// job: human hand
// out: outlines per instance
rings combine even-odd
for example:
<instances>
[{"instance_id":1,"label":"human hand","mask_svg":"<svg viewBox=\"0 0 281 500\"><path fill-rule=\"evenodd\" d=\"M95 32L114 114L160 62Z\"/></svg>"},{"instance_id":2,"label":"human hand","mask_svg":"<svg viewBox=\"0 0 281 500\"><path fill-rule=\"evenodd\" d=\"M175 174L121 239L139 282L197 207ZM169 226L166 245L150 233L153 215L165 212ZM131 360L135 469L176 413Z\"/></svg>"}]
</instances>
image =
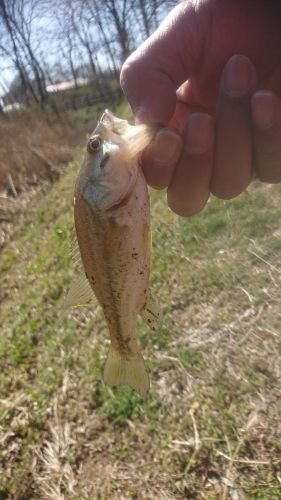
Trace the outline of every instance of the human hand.
<instances>
[{"instance_id":1,"label":"human hand","mask_svg":"<svg viewBox=\"0 0 281 500\"><path fill-rule=\"evenodd\" d=\"M190 216L203 208L211 193L223 199L228 199L236 196L246 189L254 174L266 182L281 182L281 3L273 0L226 0L184 1L172 11L157 31L127 59L121 73L121 85L139 122L159 122L166 126L158 132L153 143L145 152L141 161L148 184L158 188L167 188L169 207L180 215Z\"/></svg>"}]
</instances>

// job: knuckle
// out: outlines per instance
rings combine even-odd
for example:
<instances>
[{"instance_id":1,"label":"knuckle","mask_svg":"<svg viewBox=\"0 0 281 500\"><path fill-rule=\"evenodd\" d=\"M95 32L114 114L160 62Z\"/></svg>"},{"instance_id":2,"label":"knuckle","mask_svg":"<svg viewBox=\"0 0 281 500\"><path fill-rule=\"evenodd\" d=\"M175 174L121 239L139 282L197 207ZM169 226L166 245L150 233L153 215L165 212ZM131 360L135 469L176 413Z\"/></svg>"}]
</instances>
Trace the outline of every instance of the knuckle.
<instances>
[{"instance_id":1,"label":"knuckle","mask_svg":"<svg viewBox=\"0 0 281 500\"><path fill-rule=\"evenodd\" d=\"M139 80L137 68L133 58L130 56L125 62L122 67L121 69L120 76L120 84L125 94L130 94L131 89L137 84Z\"/></svg>"},{"instance_id":2,"label":"knuckle","mask_svg":"<svg viewBox=\"0 0 281 500\"><path fill-rule=\"evenodd\" d=\"M123 90L124 90L129 79L129 77L131 70L131 65L130 63L126 61L123 65L121 69L120 76L120 83Z\"/></svg>"}]
</instances>

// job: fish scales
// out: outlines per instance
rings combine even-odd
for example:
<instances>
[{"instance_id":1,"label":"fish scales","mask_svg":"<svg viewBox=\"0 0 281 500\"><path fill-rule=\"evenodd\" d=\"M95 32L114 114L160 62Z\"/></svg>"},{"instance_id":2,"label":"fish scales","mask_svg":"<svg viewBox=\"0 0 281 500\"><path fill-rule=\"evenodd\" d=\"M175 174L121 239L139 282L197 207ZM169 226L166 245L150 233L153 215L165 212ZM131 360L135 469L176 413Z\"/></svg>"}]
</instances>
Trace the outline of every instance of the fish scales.
<instances>
[{"instance_id":1,"label":"fish scales","mask_svg":"<svg viewBox=\"0 0 281 500\"><path fill-rule=\"evenodd\" d=\"M147 394L149 387L149 378L147 374L136 335L136 324L138 313L148 322L156 327L160 324L159 313L149 291L149 281L151 242L149 197L146 183L136 155L151 141L153 132L149 127L129 125L125 120L120 120L106 110L88 143L86 155L76 183L74 211L75 227L82 262L88 288L92 290L103 310L110 334L111 344L104 371L104 381L111 386L125 384L130 385L143 396ZM81 294L81 279L78 286Z\"/></svg>"},{"instance_id":2,"label":"fish scales","mask_svg":"<svg viewBox=\"0 0 281 500\"><path fill-rule=\"evenodd\" d=\"M137 315L144 305L148 287L150 252L150 240L149 207L147 190L140 170L135 188L138 193L137 200L132 200L135 206L131 214L127 217L130 206L125 208L121 217L105 215L101 213L97 214L83 197L76 200L75 205L75 226L82 259L87 277L103 309L105 317L108 323L111 336L112 345L123 354L130 355L138 352L138 345L134 334ZM122 225L123 217L127 218L127 225Z\"/></svg>"}]
</instances>

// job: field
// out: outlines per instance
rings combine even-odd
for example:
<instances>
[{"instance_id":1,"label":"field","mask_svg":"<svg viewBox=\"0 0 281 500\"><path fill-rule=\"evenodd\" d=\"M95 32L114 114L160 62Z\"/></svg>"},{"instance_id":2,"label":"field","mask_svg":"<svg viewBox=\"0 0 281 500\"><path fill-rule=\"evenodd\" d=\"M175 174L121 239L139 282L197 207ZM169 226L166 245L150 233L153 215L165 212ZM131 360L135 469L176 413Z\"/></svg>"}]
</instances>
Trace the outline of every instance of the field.
<instances>
[{"instance_id":1,"label":"field","mask_svg":"<svg viewBox=\"0 0 281 500\"><path fill-rule=\"evenodd\" d=\"M79 145L84 142L86 132L90 132L94 126L96 115L109 105L108 98L115 106L120 100L120 89L118 96L116 92L116 83L109 81L104 83L105 91L103 96L98 96L94 86L83 87L49 95L48 104L44 110L34 106L5 114L0 116L0 210L2 201L1 194L7 190L12 194L16 195L25 189L36 184L43 179L47 179L52 182L57 179L61 166L72 160ZM86 106L85 103L91 100L100 102L94 106Z\"/></svg>"},{"instance_id":2,"label":"field","mask_svg":"<svg viewBox=\"0 0 281 500\"><path fill-rule=\"evenodd\" d=\"M42 183L15 225L11 240L2 251L0 261L1 336L0 343L0 499L182 499L281 499L281 312L281 187L254 183L247 193L230 202L212 199L202 213L188 220L179 218L170 212L165 201L165 193L151 190L153 235L152 285L164 315L164 326L160 332L152 332L139 320L138 331L152 383L151 394L145 402L128 388L110 389L104 386L101 375L108 348L108 334L100 309L66 313L63 308L63 300L76 271L71 259L73 187L81 159L80 155L54 184Z\"/></svg>"}]
</instances>

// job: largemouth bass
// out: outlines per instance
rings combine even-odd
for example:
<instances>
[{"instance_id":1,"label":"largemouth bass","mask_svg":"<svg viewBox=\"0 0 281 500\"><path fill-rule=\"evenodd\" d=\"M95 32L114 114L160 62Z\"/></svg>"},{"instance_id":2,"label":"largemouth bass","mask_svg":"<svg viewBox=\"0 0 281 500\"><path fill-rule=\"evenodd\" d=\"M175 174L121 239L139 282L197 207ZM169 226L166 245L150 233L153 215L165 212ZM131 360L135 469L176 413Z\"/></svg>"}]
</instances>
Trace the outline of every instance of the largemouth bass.
<instances>
[{"instance_id":1,"label":"largemouth bass","mask_svg":"<svg viewBox=\"0 0 281 500\"><path fill-rule=\"evenodd\" d=\"M149 197L146 182L138 162L138 155L150 142L154 133L153 128L145 125L132 126L125 120L121 120L106 110L88 141L86 154L76 182L74 212L76 234L84 272L71 287L66 302L66 306L91 304L94 294L102 308L109 329L111 343L104 370L104 381L108 386L129 385L143 397L147 395L150 383L136 334L136 321L139 313L154 331L161 327L160 313L149 291L149 282L151 243L150 216Z\"/></svg>"}]
</instances>

